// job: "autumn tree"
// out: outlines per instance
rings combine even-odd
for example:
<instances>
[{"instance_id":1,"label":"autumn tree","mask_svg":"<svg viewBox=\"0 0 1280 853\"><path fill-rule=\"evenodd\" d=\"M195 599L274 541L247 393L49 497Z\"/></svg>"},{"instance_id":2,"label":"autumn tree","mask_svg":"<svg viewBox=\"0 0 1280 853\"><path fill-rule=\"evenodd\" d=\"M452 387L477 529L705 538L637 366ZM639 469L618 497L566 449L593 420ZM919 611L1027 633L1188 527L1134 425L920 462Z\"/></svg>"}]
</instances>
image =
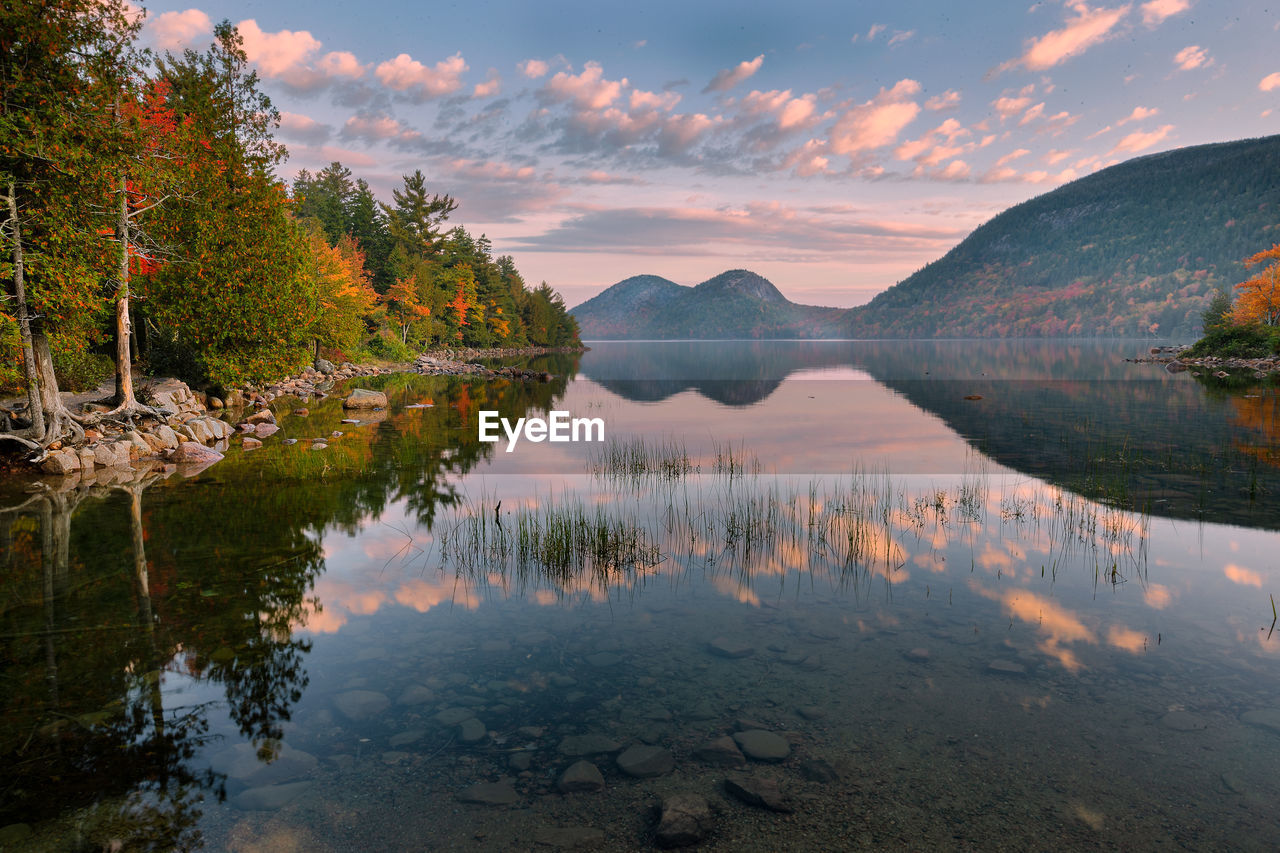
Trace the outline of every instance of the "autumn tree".
<instances>
[{"instance_id":1,"label":"autumn tree","mask_svg":"<svg viewBox=\"0 0 1280 853\"><path fill-rule=\"evenodd\" d=\"M0 188L4 193L3 220L5 271L14 319L19 330L29 424L24 435L6 436L38 450L82 430L61 399L49 340L54 336L79 347L92 337L104 305L98 289L104 256L83 184L101 172L95 162L97 131L105 120L104 103L94 82L117 78L117 70L124 66L141 21L124 0L52 0L48 2L5 4L0 35Z\"/></svg>"},{"instance_id":2,"label":"autumn tree","mask_svg":"<svg viewBox=\"0 0 1280 853\"><path fill-rule=\"evenodd\" d=\"M1236 285L1236 289L1240 291L1233 314L1236 323L1259 323L1266 326L1280 325L1280 242L1270 249L1256 253L1245 260L1246 268L1262 267L1256 275Z\"/></svg>"},{"instance_id":3,"label":"autumn tree","mask_svg":"<svg viewBox=\"0 0 1280 853\"><path fill-rule=\"evenodd\" d=\"M280 117L268 98L259 91L257 74L250 71L239 32L226 21L215 27L215 43L202 55L188 49L182 57L168 56L158 62L159 77L171 87L172 105L179 120L190 121L206 150L201 159L202 166L190 179L191 192L180 202L165 206L159 216L166 240L181 248L177 259L149 278L146 284L148 318L172 345L195 356L210 381L225 386L287 374L307 363L312 339L310 331L320 309L315 277L305 274L306 238L287 211L287 196L273 172L287 152L272 136Z\"/></svg>"}]
</instances>

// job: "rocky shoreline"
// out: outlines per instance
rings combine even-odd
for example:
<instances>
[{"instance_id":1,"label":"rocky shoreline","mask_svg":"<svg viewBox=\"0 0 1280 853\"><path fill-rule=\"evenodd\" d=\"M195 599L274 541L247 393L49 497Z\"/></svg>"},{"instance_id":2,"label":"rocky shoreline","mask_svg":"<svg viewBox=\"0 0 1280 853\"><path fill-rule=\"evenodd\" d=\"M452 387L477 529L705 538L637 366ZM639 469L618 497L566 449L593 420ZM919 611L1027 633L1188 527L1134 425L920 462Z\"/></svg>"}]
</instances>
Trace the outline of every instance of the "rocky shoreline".
<instances>
[{"instance_id":1,"label":"rocky shoreline","mask_svg":"<svg viewBox=\"0 0 1280 853\"><path fill-rule=\"evenodd\" d=\"M1173 347L1152 347L1147 355L1125 360L1130 362L1162 364L1169 373L1191 372L1193 376L1201 376L1197 369L1202 370L1219 379L1239 377L1263 380L1280 375L1280 355L1258 358L1239 358L1210 356L1194 358L1183 355L1191 347L1184 345Z\"/></svg>"},{"instance_id":2,"label":"rocky shoreline","mask_svg":"<svg viewBox=\"0 0 1280 853\"><path fill-rule=\"evenodd\" d=\"M513 348L491 349L435 350L422 354L410 363L387 365L333 364L321 358L303 372L259 388L251 385L227 391L223 397L191 390L184 382L169 378L143 381L139 396L147 404L169 413L164 421L146 419L138 423L103 422L85 431L84 441L75 445L57 442L30 462L45 475L91 477L96 480L163 468L183 468L191 474L221 459L233 435L240 433L246 450L255 448L264 437L278 430L270 404L283 396L301 401L325 399L336 385L356 378L400 373L541 382L552 381L551 373L510 366L490 368L473 360L582 352L582 349ZM346 409L376 409L387 405L384 394L354 388L342 403ZM82 403L80 409L85 414L110 410L101 403ZM219 414L227 409L240 415L230 420ZM20 417L20 410L7 412L8 418Z\"/></svg>"}]
</instances>

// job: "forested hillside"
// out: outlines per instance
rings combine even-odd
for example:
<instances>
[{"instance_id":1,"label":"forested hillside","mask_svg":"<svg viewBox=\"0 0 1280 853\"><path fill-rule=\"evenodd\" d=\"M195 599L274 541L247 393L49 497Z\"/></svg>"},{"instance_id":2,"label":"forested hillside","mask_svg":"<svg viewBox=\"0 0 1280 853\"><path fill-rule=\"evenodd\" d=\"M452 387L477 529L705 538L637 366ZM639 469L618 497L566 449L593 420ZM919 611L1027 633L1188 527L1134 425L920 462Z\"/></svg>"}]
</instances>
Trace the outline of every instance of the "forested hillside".
<instances>
[{"instance_id":1,"label":"forested hillside","mask_svg":"<svg viewBox=\"0 0 1280 853\"><path fill-rule=\"evenodd\" d=\"M1006 210L976 230L953 250L848 315L845 333L857 337L950 337L1189 335L1200 325L1200 316L1214 295L1247 277L1242 260L1280 239L1280 135L1264 138L1186 148L1126 161Z\"/></svg>"}]
</instances>

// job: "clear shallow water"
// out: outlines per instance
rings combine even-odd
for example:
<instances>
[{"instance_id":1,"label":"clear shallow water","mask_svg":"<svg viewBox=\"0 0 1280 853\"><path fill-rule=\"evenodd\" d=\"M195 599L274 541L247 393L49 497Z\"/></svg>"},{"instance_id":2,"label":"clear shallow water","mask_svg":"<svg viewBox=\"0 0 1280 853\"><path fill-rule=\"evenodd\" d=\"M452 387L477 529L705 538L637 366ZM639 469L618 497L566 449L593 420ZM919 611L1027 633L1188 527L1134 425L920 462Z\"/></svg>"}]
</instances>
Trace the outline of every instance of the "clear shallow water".
<instances>
[{"instance_id":1,"label":"clear shallow water","mask_svg":"<svg viewBox=\"0 0 1280 853\"><path fill-rule=\"evenodd\" d=\"M1216 396L1188 378L1121 361L1137 344L598 344L569 383L529 386L393 379L391 412L378 422L346 428L330 402L283 422L283 437L346 432L323 452L278 444L227 459L197 476L111 485L69 484L3 516L3 803L8 847L42 849L205 845L209 849L529 849L564 826L600 830L586 842L597 850L652 847L652 805L670 791L701 792L717 812L707 849L1084 847L1269 849L1274 846L1280 718L1270 594L1277 586L1269 463L1276 439L1239 412L1275 405L1271 397ZM605 418L611 437L682 440L697 473L619 482L588 474L592 448L569 445L478 446L475 411L493 407L512 417L553 407ZM777 778L794 811L784 815L745 805L723 793L726 771L698 750L745 725L780 733L791 745L785 761L745 768ZM651 779L624 775L611 751L586 756L603 772L604 791L562 795L556 786L578 735L603 735L617 747L650 742L671 752L673 771ZM518 527L546 529L581 508L581 525L614 537L582 560L519 548ZM456 796L474 784L507 779L516 797L512 805L463 804ZM728 442L755 475L715 471ZM1080 497L1071 487L1133 507L1132 512Z\"/></svg>"}]
</instances>

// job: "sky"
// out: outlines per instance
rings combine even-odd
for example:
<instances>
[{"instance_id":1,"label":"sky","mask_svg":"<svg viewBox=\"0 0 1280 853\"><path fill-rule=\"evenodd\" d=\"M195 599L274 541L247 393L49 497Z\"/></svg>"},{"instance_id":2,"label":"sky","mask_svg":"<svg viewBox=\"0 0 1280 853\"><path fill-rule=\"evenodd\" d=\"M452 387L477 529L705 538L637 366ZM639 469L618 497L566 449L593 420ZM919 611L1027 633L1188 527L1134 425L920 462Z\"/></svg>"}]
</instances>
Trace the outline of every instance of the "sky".
<instances>
[{"instance_id":1,"label":"sky","mask_svg":"<svg viewBox=\"0 0 1280 853\"><path fill-rule=\"evenodd\" d=\"M1117 162L1178 147L1280 133L1280 9L1255 0L1169 0L1091 5L1081 2L784 2L471 2L208 0L147 3L143 42L158 50L204 49L221 19L237 24L262 87L282 114L278 137L290 150L282 178L340 161L387 202L404 175L421 168L432 190L459 202L451 221L492 239L496 254L510 254L531 285L546 280L573 306L633 274L657 274L690 286L731 268L748 268L769 278L793 301L842 307L861 304L946 252L979 225L1005 208Z\"/></svg>"}]
</instances>

